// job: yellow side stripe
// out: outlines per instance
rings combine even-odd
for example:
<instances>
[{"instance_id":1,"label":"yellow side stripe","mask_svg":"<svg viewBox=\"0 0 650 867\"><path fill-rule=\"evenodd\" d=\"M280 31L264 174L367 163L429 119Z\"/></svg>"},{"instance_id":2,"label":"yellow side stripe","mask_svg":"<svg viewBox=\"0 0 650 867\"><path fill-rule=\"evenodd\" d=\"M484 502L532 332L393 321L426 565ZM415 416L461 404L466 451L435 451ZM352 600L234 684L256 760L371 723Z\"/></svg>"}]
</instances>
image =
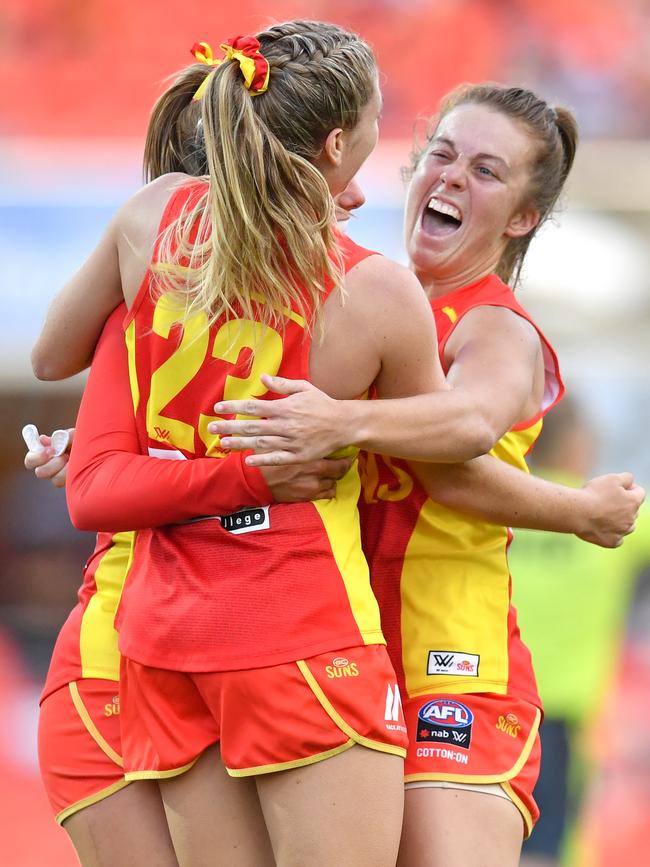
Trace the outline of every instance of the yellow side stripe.
<instances>
[{"instance_id":1,"label":"yellow side stripe","mask_svg":"<svg viewBox=\"0 0 650 867\"><path fill-rule=\"evenodd\" d=\"M104 753L119 767L123 769L123 759L110 745L100 733L87 710L79 693L76 682L70 682L69 689L73 703L81 719L90 735Z\"/></svg>"},{"instance_id":2,"label":"yellow side stripe","mask_svg":"<svg viewBox=\"0 0 650 867\"><path fill-rule=\"evenodd\" d=\"M137 412L140 399L139 386L137 374L135 347L135 320L131 320L125 331L125 339L127 350L129 379L134 412Z\"/></svg>"},{"instance_id":3,"label":"yellow side stripe","mask_svg":"<svg viewBox=\"0 0 650 867\"><path fill-rule=\"evenodd\" d=\"M533 826L532 815L524 804L514 791L508 781L504 781L500 785L517 808L521 814L524 821L525 829L524 839L527 839L532 832Z\"/></svg>"},{"instance_id":4,"label":"yellow side stripe","mask_svg":"<svg viewBox=\"0 0 650 867\"><path fill-rule=\"evenodd\" d=\"M226 767L228 774L233 777L245 777L292 769L299 767L310 765L334 756L347 750L355 745L355 741L350 739L343 744L337 747L315 754L311 756L285 762L274 763L260 766L242 769L233 769Z\"/></svg>"},{"instance_id":5,"label":"yellow side stripe","mask_svg":"<svg viewBox=\"0 0 650 867\"><path fill-rule=\"evenodd\" d=\"M315 679L304 660L295 662L307 683L323 708L328 715L341 731L354 741L359 744L374 750L404 757L407 751L403 748L375 741L359 734L346 722L334 708Z\"/></svg>"},{"instance_id":6,"label":"yellow side stripe","mask_svg":"<svg viewBox=\"0 0 650 867\"><path fill-rule=\"evenodd\" d=\"M203 753L201 753L188 763L180 767L163 771L135 771L125 773L125 779L130 782L136 780L167 779L180 775L191 769L196 763Z\"/></svg>"}]
</instances>

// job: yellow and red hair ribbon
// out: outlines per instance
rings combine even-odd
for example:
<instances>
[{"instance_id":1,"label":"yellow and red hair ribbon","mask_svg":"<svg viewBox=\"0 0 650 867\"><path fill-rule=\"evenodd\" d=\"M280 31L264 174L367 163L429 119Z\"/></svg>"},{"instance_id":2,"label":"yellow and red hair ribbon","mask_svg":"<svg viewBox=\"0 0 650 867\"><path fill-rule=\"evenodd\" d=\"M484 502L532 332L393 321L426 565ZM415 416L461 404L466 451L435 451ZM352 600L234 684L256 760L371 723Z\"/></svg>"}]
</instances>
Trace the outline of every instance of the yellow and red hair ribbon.
<instances>
[{"instance_id":1,"label":"yellow and red hair ribbon","mask_svg":"<svg viewBox=\"0 0 650 867\"><path fill-rule=\"evenodd\" d=\"M196 43L191 48L192 55L200 62L215 67L227 60L236 60L239 64L244 80L245 86L253 96L267 91L270 72L269 63L259 50L260 44L256 38L251 36L237 36L222 43L220 47L225 52L225 59L215 59L209 44L204 42ZM208 74L195 93L193 99L199 101L205 91L210 74Z\"/></svg>"}]
</instances>

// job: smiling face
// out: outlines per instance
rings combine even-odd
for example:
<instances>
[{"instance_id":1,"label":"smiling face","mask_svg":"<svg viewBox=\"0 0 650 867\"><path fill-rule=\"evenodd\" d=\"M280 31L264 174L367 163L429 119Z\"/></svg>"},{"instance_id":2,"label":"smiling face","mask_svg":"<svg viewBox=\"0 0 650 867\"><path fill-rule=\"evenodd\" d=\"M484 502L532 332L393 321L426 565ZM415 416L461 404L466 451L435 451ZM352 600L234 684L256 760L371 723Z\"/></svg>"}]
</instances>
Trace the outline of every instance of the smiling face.
<instances>
[{"instance_id":1,"label":"smiling face","mask_svg":"<svg viewBox=\"0 0 650 867\"><path fill-rule=\"evenodd\" d=\"M540 214L525 199L535 147L524 126L501 112L480 104L467 103L459 105L442 118L420 159L409 186L405 215L405 231L407 250L412 268L430 294L441 294L470 283L494 271L509 240L526 234L536 225Z\"/></svg>"}]
</instances>

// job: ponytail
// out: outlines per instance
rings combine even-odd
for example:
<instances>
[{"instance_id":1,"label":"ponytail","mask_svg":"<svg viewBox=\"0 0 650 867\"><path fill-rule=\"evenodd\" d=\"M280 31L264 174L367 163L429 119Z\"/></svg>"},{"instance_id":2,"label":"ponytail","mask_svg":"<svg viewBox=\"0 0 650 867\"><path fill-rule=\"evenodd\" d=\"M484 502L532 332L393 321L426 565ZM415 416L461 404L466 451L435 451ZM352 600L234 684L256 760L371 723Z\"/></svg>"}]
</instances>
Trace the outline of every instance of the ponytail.
<instances>
[{"instance_id":1,"label":"ponytail","mask_svg":"<svg viewBox=\"0 0 650 867\"><path fill-rule=\"evenodd\" d=\"M343 267L334 231L334 205L325 179L314 164L331 129L353 129L376 84L376 68L370 48L356 36L334 25L298 21L273 27L258 36L262 53L269 65L269 90L254 95L245 88L238 62L225 62L202 70L210 75L200 101L209 183L205 193L162 232L157 262L153 267L160 290L177 292L185 298L187 314L205 310L211 323L220 318L251 318L275 326L296 311L311 327L327 287L341 288Z\"/></svg>"},{"instance_id":2,"label":"ponytail","mask_svg":"<svg viewBox=\"0 0 650 867\"><path fill-rule=\"evenodd\" d=\"M201 63L189 67L176 76L174 82L159 98L152 109L145 142L143 162L144 182L148 183L163 174L174 172L181 172L197 176L207 174L207 168L200 116L200 103L192 101L195 93L211 70Z\"/></svg>"}]
</instances>

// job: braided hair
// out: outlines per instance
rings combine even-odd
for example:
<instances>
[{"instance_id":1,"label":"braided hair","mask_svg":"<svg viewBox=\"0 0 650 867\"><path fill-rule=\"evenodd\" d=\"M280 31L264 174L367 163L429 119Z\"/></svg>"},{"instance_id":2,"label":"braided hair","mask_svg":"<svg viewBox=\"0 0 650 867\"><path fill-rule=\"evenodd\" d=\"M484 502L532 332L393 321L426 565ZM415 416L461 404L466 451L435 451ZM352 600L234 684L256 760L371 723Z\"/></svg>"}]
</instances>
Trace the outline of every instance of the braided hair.
<instances>
[{"instance_id":1,"label":"braided hair","mask_svg":"<svg viewBox=\"0 0 650 867\"><path fill-rule=\"evenodd\" d=\"M187 312L203 310L211 323L221 316L260 319L267 324L278 323L281 309L297 309L310 324L318 313L324 288L328 284L340 288L342 281L341 259L333 231L333 201L324 177L314 165L332 129L353 130L376 88L377 70L371 48L356 35L332 24L298 20L274 26L256 36L270 68L268 90L253 97L244 86L237 63L224 62L211 73L201 101L201 117L210 187L193 209L183 214L164 231L159 246L159 268L154 267L159 289L185 296Z\"/></svg>"}]
</instances>

